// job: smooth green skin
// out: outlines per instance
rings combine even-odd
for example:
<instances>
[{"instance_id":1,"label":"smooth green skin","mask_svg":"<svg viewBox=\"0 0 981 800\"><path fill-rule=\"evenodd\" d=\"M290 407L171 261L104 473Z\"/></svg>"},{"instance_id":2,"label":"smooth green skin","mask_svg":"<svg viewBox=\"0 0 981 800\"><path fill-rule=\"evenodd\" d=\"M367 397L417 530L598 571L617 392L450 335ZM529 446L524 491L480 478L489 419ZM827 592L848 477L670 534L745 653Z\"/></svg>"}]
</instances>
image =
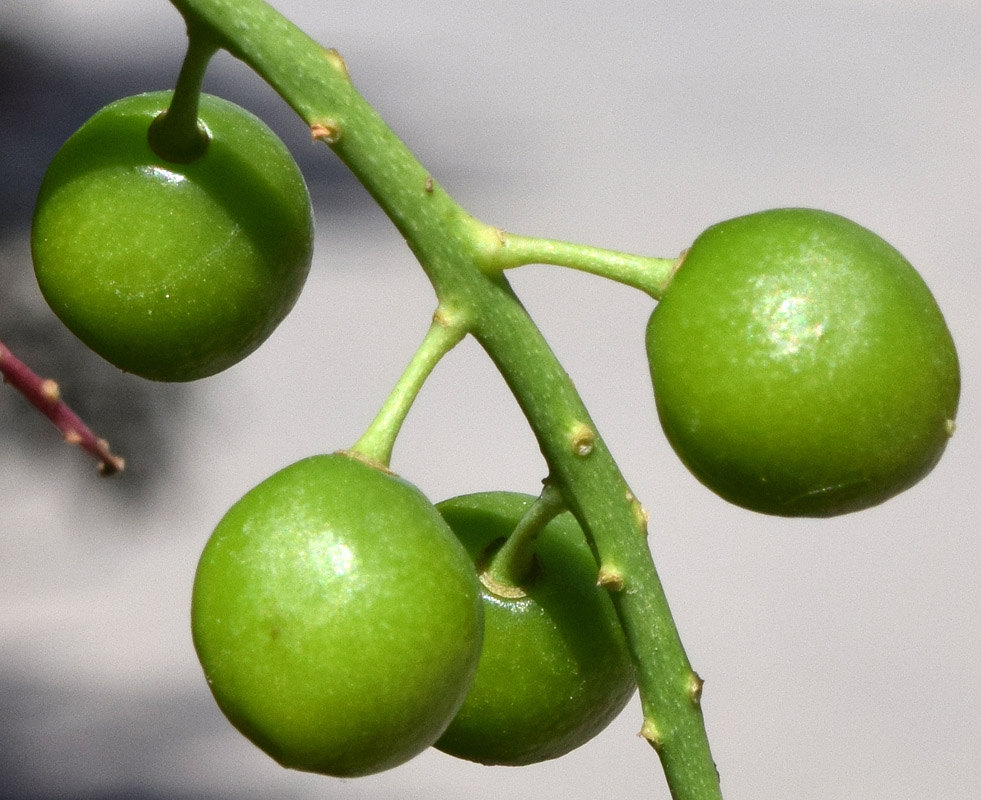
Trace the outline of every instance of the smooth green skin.
<instances>
[{"instance_id":1,"label":"smooth green skin","mask_svg":"<svg viewBox=\"0 0 981 800\"><path fill-rule=\"evenodd\" d=\"M665 433L678 455L699 480L728 501L763 513L791 516L831 516L874 506L914 484L933 468L952 433L959 394L959 369L954 344L937 304L919 275L897 251L873 233L839 216L808 209L779 209L737 218L710 227L694 242L649 320L646 341L659 417Z\"/></svg>"},{"instance_id":2,"label":"smooth green skin","mask_svg":"<svg viewBox=\"0 0 981 800\"><path fill-rule=\"evenodd\" d=\"M201 557L193 588L192 625L194 644L215 700L234 726L283 766L340 777L367 775L397 766L430 746L439 737L463 701L477 665L483 625L479 588L471 561L435 509L416 488L397 477L342 454L310 457L278 472L245 495L218 524Z\"/></svg>"},{"instance_id":3,"label":"smooth green skin","mask_svg":"<svg viewBox=\"0 0 981 800\"><path fill-rule=\"evenodd\" d=\"M560 757L590 740L615 718L635 691L635 678L627 644L607 592L597 586L597 565L580 527L571 514L563 512L546 526L536 542L536 568L522 598L502 598L483 586L485 629L483 648L474 681L460 711L435 747L454 756L486 764L519 766ZM522 494L491 492L454 498L436 505L479 568L490 545L508 536L535 498Z\"/></svg>"},{"instance_id":4,"label":"smooth green skin","mask_svg":"<svg viewBox=\"0 0 981 800\"><path fill-rule=\"evenodd\" d=\"M199 116L211 139L203 156L190 163L172 163L158 156L147 143L147 127L169 105L171 91L127 97L98 111L56 154L42 183L33 221L32 246L37 281L51 308L85 344L121 369L157 381L189 381L215 374L240 361L264 341L295 304L308 272L312 253L313 222L309 196L302 176L285 145L259 119L232 103L207 95L201 96Z\"/></svg>"}]
</instances>

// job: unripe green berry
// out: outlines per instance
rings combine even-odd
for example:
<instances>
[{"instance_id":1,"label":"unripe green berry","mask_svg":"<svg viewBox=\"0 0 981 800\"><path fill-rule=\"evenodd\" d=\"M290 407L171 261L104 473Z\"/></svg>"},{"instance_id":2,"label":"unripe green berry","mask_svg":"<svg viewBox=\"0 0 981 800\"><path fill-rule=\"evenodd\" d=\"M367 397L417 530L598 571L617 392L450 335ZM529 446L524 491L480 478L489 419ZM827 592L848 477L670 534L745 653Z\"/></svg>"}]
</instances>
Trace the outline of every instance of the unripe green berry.
<instances>
[{"instance_id":1,"label":"unripe green berry","mask_svg":"<svg viewBox=\"0 0 981 800\"><path fill-rule=\"evenodd\" d=\"M727 500L756 511L787 516L830 516L873 506L918 482L936 464L953 430L959 394L959 367L953 341L937 304L921 278L903 256L875 234L837 215L808 209L781 209L740 217L710 227L693 243L650 318L646 341L660 422L674 449L697 478Z\"/></svg>"},{"instance_id":2,"label":"unripe green berry","mask_svg":"<svg viewBox=\"0 0 981 800\"><path fill-rule=\"evenodd\" d=\"M238 729L283 766L341 777L363 776L399 765L433 744L453 718L470 685L479 656L483 621L478 584L469 558L433 506L416 488L391 474L342 454L311 457L285 468L251 490L226 513L206 545L196 573L192 605L193 640L210 687L220 708Z\"/></svg>"},{"instance_id":3,"label":"unripe green berry","mask_svg":"<svg viewBox=\"0 0 981 800\"><path fill-rule=\"evenodd\" d=\"M185 164L165 160L151 148L148 135L151 124L168 107L171 92L159 92L124 98L98 111L56 154L42 184L33 220L32 245L36 276L43 295L61 320L87 345L119 368L154 380L187 381L212 375L238 362L261 344L292 308L305 281L311 260L313 227L310 202L304 181L286 146L260 120L232 103L203 94L198 115L209 139L202 155Z\"/></svg>"}]
</instances>

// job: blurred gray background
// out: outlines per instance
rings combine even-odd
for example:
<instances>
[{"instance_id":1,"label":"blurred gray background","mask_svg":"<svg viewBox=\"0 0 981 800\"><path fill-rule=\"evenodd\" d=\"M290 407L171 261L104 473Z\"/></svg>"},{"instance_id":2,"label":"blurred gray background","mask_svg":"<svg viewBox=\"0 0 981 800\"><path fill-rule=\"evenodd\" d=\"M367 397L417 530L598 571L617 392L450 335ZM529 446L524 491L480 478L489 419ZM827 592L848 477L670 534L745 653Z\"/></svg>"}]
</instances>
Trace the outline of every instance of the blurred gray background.
<instances>
[{"instance_id":1,"label":"blurred gray background","mask_svg":"<svg viewBox=\"0 0 981 800\"><path fill-rule=\"evenodd\" d=\"M869 512L827 521L787 521L747 513L719 501L685 472L658 430L643 348L643 329L653 304L635 291L554 268L529 266L512 281L572 375L634 490L653 514L651 545L692 663L704 678L707 723L727 798L977 798L981 787L978 465L981 164L981 7L973 0L749 0L741 2L424 2L279 0L275 5L320 41L345 55L355 83L451 193L478 217L511 230L672 257L713 221L777 205L817 206L849 216L891 241L916 265L939 299L959 348L964 379L958 431L934 474L906 494ZM60 379L65 394L130 461L127 473L105 481L10 389L0 387L0 794L3 800L143 798L332 798L668 798L659 765L640 738L637 701L602 736L565 759L525 769L481 768L434 752L378 777L340 781L284 771L231 730L211 700L193 653L188 628L189 596L197 555L223 511L251 486L294 459L351 444L371 418L427 327L434 296L402 241L363 192L271 91L229 56L216 60L205 86L259 113L286 139L304 169L317 207L317 252L311 279L295 311L256 355L220 376L189 386L160 386L119 374L79 346L53 319L32 282L28 245L30 211L45 165L62 141L101 105L122 95L171 86L183 55L183 21L165 0L0 0L0 337L43 373ZM535 492L544 464L513 402L482 352L466 341L439 366L409 418L392 465L434 499L488 488Z\"/></svg>"}]
</instances>

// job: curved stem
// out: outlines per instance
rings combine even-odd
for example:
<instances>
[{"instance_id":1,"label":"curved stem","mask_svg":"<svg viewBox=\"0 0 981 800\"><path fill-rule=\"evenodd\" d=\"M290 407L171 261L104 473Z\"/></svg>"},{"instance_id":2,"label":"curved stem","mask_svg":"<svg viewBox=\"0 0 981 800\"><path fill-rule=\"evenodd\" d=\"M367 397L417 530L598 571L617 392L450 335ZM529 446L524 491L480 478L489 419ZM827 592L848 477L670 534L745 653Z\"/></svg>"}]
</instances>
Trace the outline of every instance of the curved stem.
<instances>
[{"instance_id":1,"label":"curved stem","mask_svg":"<svg viewBox=\"0 0 981 800\"><path fill-rule=\"evenodd\" d=\"M641 732L658 753L674 800L718 800L721 796L719 780L706 735L700 706L701 680L691 668L672 617L646 540L646 515L625 482L572 383L508 285L485 281L475 307L486 311L474 320L473 334L492 357L517 400L536 435L555 482L592 543L599 559L599 582L610 594L629 642L636 669L644 719Z\"/></svg>"},{"instance_id":2,"label":"curved stem","mask_svg":"<svg viewBox=\"0 0 981 800\"><path fill-rule=\"evenodd\" d=\"M160 157L172 162L188 163L205 154L209 141L208 135L198 121L198 109L203 79L210 60L217 51L218 45L208 36L188 26L188 47L169 108L154 120L148 132L148 139L151 147Z\"/></svg>"},{"instance_id":3,"label":"curved stem","mask_svg":"<svg viewBox=\"0 0 981 800\"><path fill-rule=\"evenodd\" d=\"M533 567L535 547L538 536L548 523L556 516L565 510L565 504L561 492L547 481L540 495L524 515L498 551L492 556L484 571L495 584L511 587L520 587L527 579Z\"/></svg>"},{"instance_id":4,"label":"curved stem","mask_svg":"<svg viewBox=\"0 0 981 800\"><path fill-rule=\"evenodd\" d=\"M610 592L634 656L644 716L642 733L657 750L674 800L719 800L721 792L700 709L701 681L692 670L680 640L646 542L644 516L590 418L572 382L510 288L488 244L498 231L473 219L450 198L351 84L344 63L334 51L324 49L261 0L171 0L190 23L208 28L222 46L254 68L306 121L316 138L323 139L348 166L402 233L433 285L440 302L467 315L468 328L496 364L533 429L556 486L588 536L599 559L600 584Z\"/></svg>"},{"instance_id":5,"label":"curved stem","mask_svg":"<svg viewBox=\"0 0 981 800\"><path fill-rule=\"evenodd\" d=\"M350 451L386 467L390 464L393 446L410 408L426 380L442 357L457 345L466 334L466 326L445 309L439 308L434 314L432 322L423 341L371 424Z\"/></svg>"},{"instance_id":6,"label":"curved stem","mask_svg":"<svg viewBox=\"0 0 981 800\"><path fill-rule=\"evenodd\" d=\"M487 255L490 264L499 269L507 269L530 264L543 264L567 267L610 279L643 291L655 299L659 300L680 259L647 257L585 245L549 239L522 236L500 230L498 236L499 246L490 249Z\"/></svg>"}]
</instances>

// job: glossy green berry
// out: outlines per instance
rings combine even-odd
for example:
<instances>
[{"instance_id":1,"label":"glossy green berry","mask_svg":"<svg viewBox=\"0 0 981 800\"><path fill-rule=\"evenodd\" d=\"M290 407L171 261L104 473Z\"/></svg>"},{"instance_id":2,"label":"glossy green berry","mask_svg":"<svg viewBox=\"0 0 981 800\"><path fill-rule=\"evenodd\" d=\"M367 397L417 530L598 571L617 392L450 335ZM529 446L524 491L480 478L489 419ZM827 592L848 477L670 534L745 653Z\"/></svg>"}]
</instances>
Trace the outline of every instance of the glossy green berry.
<instances>
[{"instance_id":1,"label":"glossy green berry","mask_svg":"<svg viewBox=\"0 0 981 800\"><path fill-rule=\"evenodd\" d=\"M250 491L226 513L206 545L197 570L192 599L193 640L210 687L223 713L247 737L285 767L343 777L371 774L399 765L429 746L440 736L463 701L478 662L483 623L479 589L472 563L436 510L416 488L395 476L344 454L311 457L283 469Z\"/></svg>"},{"instance_id":2,"label":"glossy green berry","mask_svg":"<svg viewBox=\"0 0 981 800\"><path fill-rule=\"evenodd\" d=\"M485 631L483 648L474 681L460 711L435 746L446 753L485 764L523 765L559 757L590 740L614 719L635 691L635 677L627 645L608 593L597 586L597 565L578 523L567 511L554 518L538 536L535 551L536 562L528 580L519 587L496 586L484 576L483 595ZM479 569L496 543L508 536L535 499L523 494L492 492L454 498L436 505Z\"/></svg>"},{"instance_id":3,"label":"glossy green berry","mask_svg":"<svg viewBox=\"0 0 981 800\"><path fill-rule=\"evenodd\" d=\"M148 142L149 125L169 106L170 91L127 97L100 110L69 139L53 159L41 187L33 222L32 245L36 276L43 295L57 315L88 346L121 369L155 380L188 381L212 375L234 364L258 347L292 308L305 281L311 260L313 227L310 202L304 180L286 147L257 117L226 101L207 95L201 96L199 116L208 140L203 154L188 163L173 163L156 154Z\"/></svg>"},{"instance_id":4,"label":"glossy green berry","mask_svg":"<svg viewBox=\"0 0 981 800\"><path fill-rule=\"evenodd\" d=\"M878 236L838 215L807 209L781 209L744 216L710 227L693 243L650 318L646 340L658 412L663 429L678 455L699 480L729 501L757 511L788 516L831 516L872 506L911 486L933 468L953 431L959 392L959 366L951 336L931 292L905 258Z\"/></svg>"}]
</instances>

